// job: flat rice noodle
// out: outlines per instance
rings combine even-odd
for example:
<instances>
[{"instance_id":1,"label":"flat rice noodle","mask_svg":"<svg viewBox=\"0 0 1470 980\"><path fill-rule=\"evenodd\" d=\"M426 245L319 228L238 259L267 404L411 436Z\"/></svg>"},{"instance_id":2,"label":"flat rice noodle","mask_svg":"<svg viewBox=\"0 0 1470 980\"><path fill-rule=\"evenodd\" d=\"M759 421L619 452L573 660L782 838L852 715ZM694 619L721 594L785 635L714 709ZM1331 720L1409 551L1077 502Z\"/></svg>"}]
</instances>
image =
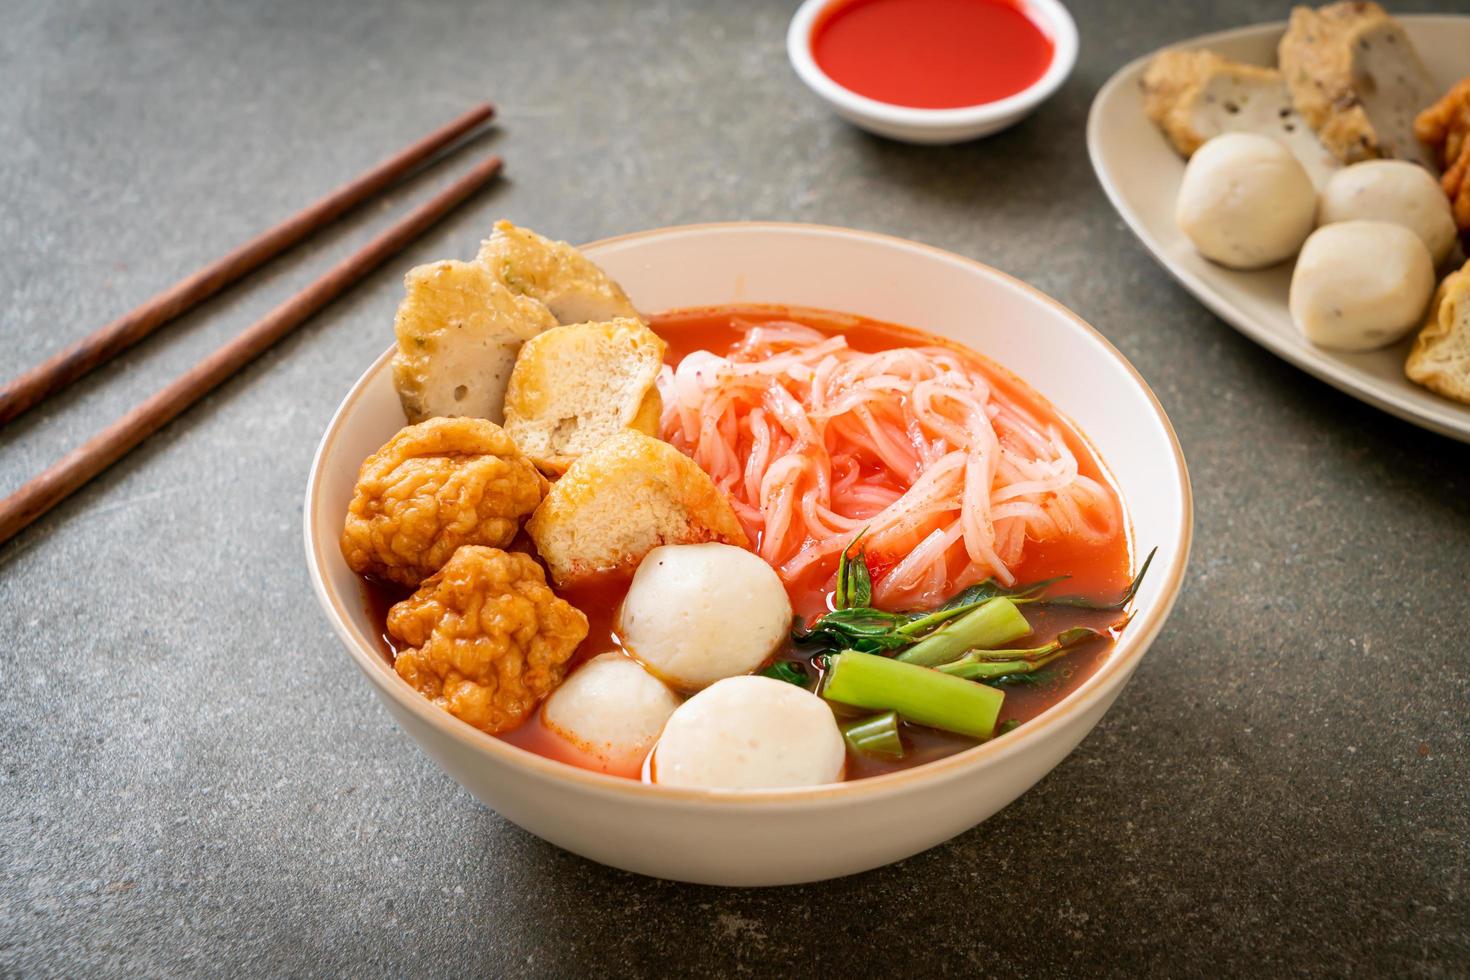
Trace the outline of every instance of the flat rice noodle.
<instances>
[{"instance_id":1,"label":"flat rice noodle","mask_svg":"<svg viewBox=\"0 0 1470 980\"><path fill-rule=\"evenodd\" d=\"M817 573L832 579L840 553L860 531L875 569L874 604L886 609L930 607L954 592L989 576L1009 585L1027 542L1070 538L1096 543L1115 533L1121 517L1111 493L1083 474L1060 432L996 392L988 380L949 349L907 346L869 354L851 349L844 339L799 324L774 322L752 327L727 357L696 351L659 376L665 438L693 458L731 497L735 512L760 553L789 584Z\"/></svg>"}]
</instances>

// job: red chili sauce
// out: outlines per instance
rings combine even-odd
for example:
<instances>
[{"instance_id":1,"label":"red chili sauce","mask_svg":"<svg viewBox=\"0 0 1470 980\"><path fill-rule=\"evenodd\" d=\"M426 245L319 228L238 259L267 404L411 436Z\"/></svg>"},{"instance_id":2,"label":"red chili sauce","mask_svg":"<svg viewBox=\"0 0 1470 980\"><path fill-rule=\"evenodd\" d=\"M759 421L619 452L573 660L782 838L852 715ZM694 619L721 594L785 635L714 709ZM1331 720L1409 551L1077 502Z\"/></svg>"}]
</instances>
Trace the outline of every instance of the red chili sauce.
<instances>
[{"instance_id":1,"label":"red chili sauce","mask_svg":"<svg viewBox=\"0 0 1470 980\"><path fill-rule=\"evenodd\" d=\"M1050 36L1012 0L837 0L818 17L811 34L812 54L821 71L840 85L860 95L893 105L931 109L966 107L997 101L1022 91L1042 77L1053 59L1054 47Z\"/></svg>"},{"instance_id":2,"label":"red chili sauce","mask_svg":"<svg viewBox=\"0 0 1470 980\"><path fill-rule=\"evenodd\" d=\"M858 317L782 307L730 306L675 311L651 317L651 327L669 344L666 359L672 366L697 349L726 354L752 326L774 320L794 321L829 333L843 333L853 348L870 353L902 346L947 346L965 356L995 388L1059 429L1076 458L1080 472L1110 487L1114 485L1084 436L1042 397L1011 373L969 349L921 331ZM1028 542L1014 571L1020 584L1068 575L1053 591L1112 602L1126 588L1130 578L1130 551L1125 519L1115 537L1096 545L1073 541L1046 543ZM1081 646L1048 668L1041 683L1008 685L999 723L1029 721L1071 693L1107 659L1112 642L1097 641ZM615 628L616 613L628 586L627 576L610 576L558 592L588 616L590 631L571 659L568 672L595 655L622 647ZM897 761L849 752L845 778L852 779L905 769L974 747L975 740L918 725L903 725L906 755ZM1120 613L1030 606L1024 613L1034 629L1025 646L1039 646L1072 626L1088 626L1115 635ZM541 725L539 713L499 738L541 755L600 771L602 767ZM366 578L363 589L387 659L395 658L395 645L385 629L388 609L413 590ZM829 607L827 582L812 580L788 589L794 610L809 619ZM789 643L773 659L808 663L808 653ZM512 548L531 550L523 536ZM639 770L613 773L639 779Z\"/></svg>"}]
</instances>

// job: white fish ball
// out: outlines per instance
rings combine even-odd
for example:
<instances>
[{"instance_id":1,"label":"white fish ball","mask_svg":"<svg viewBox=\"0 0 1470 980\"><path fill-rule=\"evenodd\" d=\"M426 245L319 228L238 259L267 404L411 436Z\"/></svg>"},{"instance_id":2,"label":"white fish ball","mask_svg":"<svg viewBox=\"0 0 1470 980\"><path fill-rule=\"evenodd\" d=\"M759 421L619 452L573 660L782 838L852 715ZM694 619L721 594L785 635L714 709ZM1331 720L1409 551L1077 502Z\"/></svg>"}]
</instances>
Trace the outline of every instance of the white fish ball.
<instances>
[{"instance_id":1,"label":"white fish ball","mask_svg":"<svg viewBox=\"0 0 1470 980\"><path fill-rule=\"evenodd\" d=\"M1435 285L1431 254L1418 235L1400 225L1377 221L1348 221L1323 226L1310 236L1297 261L1290 286L1289 307L1294 321L1309 341L1322 347L1345 351L1369 351L1397 341L1418 324Z\"/></svg>"},{"instance_id":2,"label":"white fish ball","mask_svg":"<svg viewBox=\"0 0 1470 980\"><path fill-rule=\"evenodd\" d=\"M1318 220L1321 225L1353 220L1385 221L1404 226L1419 236L1426 246L1436 267L1443 263L1455 245L1457 232L1449 200L1436 179L1421 166L1404 160L1372 160L1358 163L1337 171L1322 190Z\"/></svg>"},{"instance_id":3,"label":"white fish ball","mask_svg":"<svg viewBox=\"0 0 1470 980\"><path fill-rule=\"evenodd\" d=\"M1314 227L1317 204L1316 191L1304 167L1284 145L1268 137L1249 133L1225 133L1206 142L1188 161L1176 202L1176 223L1203 256L1231 268L1252 269L1279 263L1295 254Z\"/></svg>"},{"instance_id":4,"label":"white fish ball","mask_svg":"<svg viewBox=\"0 0 1470 980\"><path fill-rule=\"evenodd\" d=\"M541 720L546 727L587 755L601 762L607 771L622 772L638 769L680 702L676 695L629 656L612 651L593 658L572 672L544 703Z\"/></svg>"},{"instance_id":5,"label":"white fish ball","mask_svg":"<svg viewBox=\"0 0 1470 980\"><path fill-rule=\"evenodd\" d=\"M661 546L649 552L636 571L620 612L619 633L628 649L662 679L677 689L693 692L718 680L754 671L771 656L791 629L792 613L789 599L778 575L763 559L743 549L720 543Z\"/></svg>"},{"instance_id":6,"label":"white fish ball","mask_svg":"<svg viewBox=\"0 0 1470 980\"><path fill-rule=\"evenodd\" d=\"M817 785L841 781L846 758L845 742L830 707L817 696L797 686L762 676L739 676L718 681L680 706L669 720L653 752L651 767L655 783L674 786L715 789L764 789Z\"/></svg>"}]
</instances>

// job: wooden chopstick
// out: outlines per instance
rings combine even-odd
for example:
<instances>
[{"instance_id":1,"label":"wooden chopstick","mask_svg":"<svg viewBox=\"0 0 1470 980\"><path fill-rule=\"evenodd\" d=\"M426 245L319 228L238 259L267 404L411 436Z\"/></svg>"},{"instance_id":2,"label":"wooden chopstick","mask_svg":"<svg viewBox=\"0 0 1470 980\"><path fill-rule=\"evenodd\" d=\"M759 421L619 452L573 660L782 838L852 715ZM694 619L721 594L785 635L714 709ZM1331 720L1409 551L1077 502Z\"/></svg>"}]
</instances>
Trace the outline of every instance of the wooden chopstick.
<instances>
[{"instance_id":1,"label":"wooden chopstick","mask_svg":"<svg viewBox=\"0 0 1470 980\"><path fill-rule=\"evenodd\" d=\"M0 544L6 541L164 425L392 255L406 246L498 174L503 162L493 155L382 233L168 385L0 502Z\"/></svg>"},{"instance_id":2,"label":"wooden chopstick","mask_svg":"<svg viewBox=\"0 0 1470 980\"><path fill-rule=\"evenodd\" d=\"M265 262L299 242L387 187L424 161L493 117L494 106L485 102L375 166L298 213L262 233L11 381L0 392L0 425L4 425L58 389L74 381Z\"/></svg>"}]
</instances>

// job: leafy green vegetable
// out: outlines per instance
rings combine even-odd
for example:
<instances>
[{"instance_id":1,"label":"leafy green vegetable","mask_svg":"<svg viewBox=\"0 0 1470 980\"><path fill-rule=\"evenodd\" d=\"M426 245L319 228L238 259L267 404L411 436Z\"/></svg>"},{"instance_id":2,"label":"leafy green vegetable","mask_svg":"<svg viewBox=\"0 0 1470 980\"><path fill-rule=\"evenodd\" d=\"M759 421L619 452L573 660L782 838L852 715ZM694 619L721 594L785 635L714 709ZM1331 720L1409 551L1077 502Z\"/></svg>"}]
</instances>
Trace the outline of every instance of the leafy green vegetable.
<instances>
[{"instance_id":1,"label":"leafy green vegetable","mask_svg":"<svg viewBox=\"0 0 1470 980\"><path fill-rule=\"evenodd\" d=\"M868 607L838 609L823 616L809 630L802 627L799 621L794 625L791 636L794 642L801 646L814 646L832 652L851 649L867 652L883 652L896 650L911 645L915 640L898 632L897 628L909 622L909 618L902 614L889 613Z\"/></svg>"},{"instance_id":2,"label":"leafy green vegetable","mask_svg":"<svg viewBox=\"0 0 1470 980\"><path fill-rule=\"evenodd\" d=\"M864 555L861 551L852 564L850 571L849 594L849 607L860 608L870 607L872 599L872 583L870 571Z\"/></svg>"},{"instance_id":3,"label":"leafy green vegetable","mask_svg":"<svg viewBox=\"0 0 1470 980\"><path fill-rule=\"evenodd\" d=\"M1091 628L1077 627L1063 631L1051 642L1042 646L1028 649L1002 649L996 650L974 649L954 661L937 665L934 669L947 674L972 680L994 681L1014 675L1032 674L1080 644L1103 638L1107 635Z\"/></svg>"},{"instance_id":4,"label":"leafy green vegetable","mask_svg":"<svg viewBox=\"0 0 1470 980\"><path fill-rule=\"evenodd\" d=\"M839 557L836 573L835 586L832 601L834 610L844 610L850 607L850 565L849 552L861 537L861 535L843 550Z\"/></svg>"},{"instance_id":5,"label":"leafy green vegetable","mask_svg":"<svg viewBox=\"0 0 1470 980\"><path fill-rule=\"evenodd\" d=\"M1012 600L1005 597L997 597L987 601L980 606L935 630L896 657L901 661L928 666L942 663L967 650L978 647L990 647L1009 642L1031 633L1031 627Z\"/></svg>"},{"instance_id":6,"label":"leafy green vegetable","mask_svg":"<svg viewBox=\"0 0 1470 980\"><path fill-rule=\"evenodd\" d=\"M1101 611L1115 611L1124 609L1134 598L1146 574L1157 551L1155 547L1147 555L1137 574L1117 601L1110 603L1102 603L1080 596L1047 597L1036 601L1040 605L1069 607Z\"/></svg>"},{"instance_id":7,"label":"leafy green vegetable","mask_svg":"<svg viewBox=\"0 0 1470 980\"><path fill-rule=\"evenodd\" d=\"M867 530L863 530L845 549L839 557L833 605L836 610L869 607L871 602L871 575L866 560L865 551L859 550L855 557L850 554L859 544Z\"/></svg>"},{"instance_id":8,"label":"leafy green vegetable","mask_svg":"<svg viewBox=\"0 0 1470 980\"><path fill-rule=\"evenodd\" d=\"M856 752L893 758L902 758L905 752L898 725L899 720L896 712L891 711L849 722L841 726L843 736L850 748Z\"/></svg>"},{"instance_id":9,"label":"leafy green vegetable","mask_svg":"<svg viewBox=\"0 0 1470 980\"><path fill-rule=\"evenodd\" d=\"M958 608L971 608L980 603L999 597L1005 597L1017 602L1033 601L1048 587L1066 579L1066 575L1052 578L1022 586L1010 587L1003 586L992 577L966 588L938 607L934 612L942 612Z\"/></svg>"},{"instance_id":10,"label":"leafy green vegetable","mask_svg":"<svg viewBox=\"0 0 1470 980\"><path fill-rule=\"evenodd\" d=\"M1001 722L997 729L997 737L1001 735L1007 734L1020 726L1020 721L1013 718Z\"/></svg>"},{"instance_id":11,"label":"leafy green vegetable","mask_svg":"<svg viewBox=\"0 0 1470 980\"><path fill-rule=\"evenodd\" d=\"M1013 685L1039 685L1051 682L1057 678L1059 671L1044 668L1043 670L1002 675L986 681L990 685L1003 687Z\"/></svg>"},{"instance_id":12,"label":"leafy green vegetable","mask_svg":"<svg viewBox=\"0 0 1470 980\"><path fill-rule=\"evenodd\" d=\"M807 685L808 679L805 671L796 664L789 661L779 661L759 672L761 676L767 677L803 687Z\"/></svg>"},{"instance_id":13,"label":"leafy green vegetable","mask_svg":"<svg viewBox=\"0 0 1470 980\"><path fill-rule=\"evenodd\" d=\"M1007 587L990 578L964 589L935 609L934 615L957 609L967 609L990 599L1003 596L1019 604L1033 604L1043 606L1063 606L1102 611L1121 610L1129 604L1136 594L1157 551L1155 547L1146 557L1137 574L1117 601L1105 603L1075 595L1051 597L1042 595L1046 589L1065 580L1070 576L1058 576L1029 584Z\"/></svg>"},{"instance_id":14,"label":"leafy green vegetable","mask_svg":"<svg viewBox=\"0 0 1470 980\"><path fill-rule=\"evenodd\" d=\"M960 652L947 645L961 634L950 632L960 621L1001 597L1016 605L1059 606L1102 611L1121 610L1133 600L1157 550L1152 550L1123 594L1115 601L1105 603L1079 596L1045 597L1045 590L1064 580L1065 576L1007 588L991 578L967 587L930 612L889 613L871 607L872 581L864 550L852 553L862 540L861 532L839 558L832 610L807 628L798 619L790 633L794 643L822 654L853 650L866 653L901 654L901 659L915 660L912 650L932 641L932 646L918 653L921 662L937 663L943 660L929 655L934 648L948 648L947 656ZM1025 633L1012 636L972 637L970 646L989 646L1008 642ZM1021 619L1018 612L1011 622L1013 629ZM996 607L989 615L999 615Z\"/></svg>"},{"instance_id":15,"label":"leafy green vegetable","mask_svg":"<svg viewBox=\"0 0 1470 980\"><path fill-rule=\"evenodd\" d=\"M1105 633L1084 626L1063 630L1052 642L1032 648L1007 648L1003 645L1028 634L1032 629L1018 607L1027 604L1105 611L1124 609L1134 598L1157 550L1151 551L1123 594L1115 602L1101 602L1081 596L1045 596L1065 576L1007 588L991 578L966 588L929 612L891 613L871 607L872 579L859 534L839 558L833 609L807 628L798 618L790 634L796 645L814 649L811 666L827 675L820 695L838 703L900 715L910 721L983 739L991 736L1005 694L997 688L1015 684L1044 683L1055 675L1042 669L1079 645L1105 637ZM808 678L798 665L781 662L763 673L806 687Z\"/></svg>"}]
</instances>

